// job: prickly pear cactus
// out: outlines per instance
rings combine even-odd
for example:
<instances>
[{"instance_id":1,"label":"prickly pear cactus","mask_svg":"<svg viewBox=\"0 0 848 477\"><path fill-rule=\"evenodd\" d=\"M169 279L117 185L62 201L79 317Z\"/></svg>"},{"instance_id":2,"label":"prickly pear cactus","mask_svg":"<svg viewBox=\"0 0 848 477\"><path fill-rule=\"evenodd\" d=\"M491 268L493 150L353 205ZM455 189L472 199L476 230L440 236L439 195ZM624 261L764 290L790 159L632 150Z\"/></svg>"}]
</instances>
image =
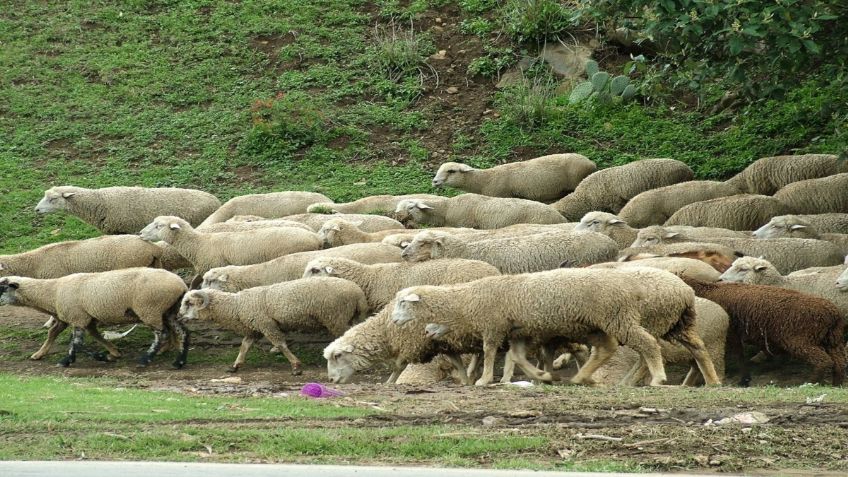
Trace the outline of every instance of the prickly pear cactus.
<instances>
[{"instance_id":1,"label":"prickly pear cactus","mask_svg":"<svg viewBox=\"0 0 848 477\"><path fill-rule=\"evenodd\" d=\"M593 92L593 86L591 82L584 82L577 85L572 91L569 97L569 101L572 105L582 101L588 99Z\"/></svg>"}]
</instances>

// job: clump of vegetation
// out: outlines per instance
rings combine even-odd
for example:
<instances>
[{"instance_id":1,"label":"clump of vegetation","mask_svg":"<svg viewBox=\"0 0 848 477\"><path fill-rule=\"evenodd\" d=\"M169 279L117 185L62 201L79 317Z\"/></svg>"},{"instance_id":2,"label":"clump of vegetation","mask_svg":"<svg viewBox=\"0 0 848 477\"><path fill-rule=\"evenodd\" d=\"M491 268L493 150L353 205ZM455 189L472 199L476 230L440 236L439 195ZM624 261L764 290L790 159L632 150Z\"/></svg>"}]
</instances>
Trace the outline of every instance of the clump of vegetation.
<instances>
[{"instance_id":1,"label":"clump of vegetation","mask_svg":"<svg viewBox=\"0 0 848 477\"><path fill-rule=\"evenodd\" d=\"M541 126L554 116L557 110L555 102L555 84L549 77L539 76L532 79L524 78L520 83L506 88L500 97L499 104L500 110L506 119L524 129L533 129Z\"/></svg>"},{"instance_id":2,"label":"clump of vegetation","mask_svg":"<svg viewBox=\"0 0 848 477\"><path fill-rule=\"evenodd\" d=\"M557 38L562 32L574 25L575 12L558 1L554 0L508 0L504 7L502 16L505 32L516 41L520 43L531 42L540 43Z\"/></svg>"},{"instance_id":3,"label":"clump of vegetation","mask_svg":"<svg viewBox=\"0 0 848 477\"><path fill-rule=\"evenodd\" d=\"M605 103L620 103L630 101L635 97L637 90L636 86L630 82L630 78L625 75L611 76L608 72L600 70L597 62L591 59L586 65L586 73L589 80L576 85L569 96L569 102L573 104L581 102L589 99Z\"/></svg>"},{"instance_id":4,"label":"clump of vegetation","mask_svg":"<svg viewBox=\"0 0 848 477\"><path fill-rule=\"evenodd\" d=\"M388 27L375 27L374 38L374 45L372 49L373 66L377 68L387 79L397 82L410 75L425 76L425 72L428 68L426 61L428 56L436 50L426 35L415 32L414 25L410 24L410 29L399 28L393 23Z\"/></svg>"},{"instance_id":5,"label":"clump of vegetation","mask_svg":"<svg viewBox=\"0 0 848 477\"><path fill-rule=\"evenodd\" d=\"M498 47L487 45L483 47L486 55L475 59L470 62L468 66L468 74L473 75L481 75L490 77L494 77L502 71L516 63L517 59L516 53L512 48L506 47Z\"/></svg>"},{"instance_id":6,"label":"clump of vegetation","mask_svg":"<svg viewBox=\"0 0 848 477\"><path fill-rule=\"evenodd\" d=\"M247 142L250 149L260 150L269 148L280 149L280 152L297 150L329 139L331 134L331 122L325 111L315 100L305 93L297 92L287 93L279 92L273 98L255 101L251 107L251 114L253 127L248 136Z\"/></svg>"}]
</instances>

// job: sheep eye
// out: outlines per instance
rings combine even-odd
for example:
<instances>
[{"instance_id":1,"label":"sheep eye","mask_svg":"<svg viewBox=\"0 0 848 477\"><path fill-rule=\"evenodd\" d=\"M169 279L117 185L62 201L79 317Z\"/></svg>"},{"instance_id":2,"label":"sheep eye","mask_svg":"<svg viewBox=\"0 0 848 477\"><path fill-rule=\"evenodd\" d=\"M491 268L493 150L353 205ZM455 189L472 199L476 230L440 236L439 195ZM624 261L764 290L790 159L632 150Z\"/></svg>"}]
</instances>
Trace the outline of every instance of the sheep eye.
<instances>
[{"instance_id":1,"label":"sheep eye","mask_svg":"<svg viewBox=\"0 0 848 477\"><path fill-rule=\"evenodd\" d=\"M748 268L739 268L739 271L742 272L747 272L751 270Z\"/></svg>"}]
</instances>

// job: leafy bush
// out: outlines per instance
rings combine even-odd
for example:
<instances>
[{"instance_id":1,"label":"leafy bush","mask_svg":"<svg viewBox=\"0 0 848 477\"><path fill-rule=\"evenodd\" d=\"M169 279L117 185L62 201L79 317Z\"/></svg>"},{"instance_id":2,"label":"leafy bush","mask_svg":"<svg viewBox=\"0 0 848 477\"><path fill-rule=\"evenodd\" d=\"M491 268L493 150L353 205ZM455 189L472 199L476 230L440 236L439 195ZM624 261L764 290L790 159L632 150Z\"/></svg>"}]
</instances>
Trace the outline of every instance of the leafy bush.
<instances>
[{"instance_id":1,"label":"leafy bush","mask_svg":"<svg viewBox=\"0 0 848 477\"><path fill-rule=\"evenodd\" d=\"M575 12L555 0L508 0L503 9L502 16L504 24L504 30L515 40L521 43L528 42L542 43L548 40L555 39L561 33L574 24Z\"/></svg>"},{"instance_id":2,"label":"leafy bush","mask_svg":"<svg viewBox=\"0 0 848 477\"><path fill-rule=\"evenodd\" d=\"M253 127L248 135L247 142L248 149L253 151L272 150L282 153L297 150L328 139L331 133L331 124L320 105L310 96L301 92L285 93L281 92L272 98L265 100L256 100L251 107L251 114Z\"/></svg>"},{"instance_id":3,"label":"leafy bush","mask_svg":"<svg viewBox=\"0 0 848 477\"><path fill-rule=\"evenodd\" d=\"M503 70L514 64L517 60L514 50L510 48L500 48L487 45L483 48L487 55L475 59L470 62L468 66L468 73L472 75L495 76Z\"/></svg>"},{"instance_id":4,"label":"leafy bush","mask_svg":"<svg viewBox=\"0 0 848 477\"><path fill-rule=\"evenodd\" d=\"M691 79L690 86L698 88L704 80L724 78L742 86L746 94L761 96L784 91L787 86L797 83L797 76L823 64L844 64L848 48L848 3L843 0L664 0L659 2L647 0L584 0L580 11L583 18L591 18L606 25L608 29L627 27L649 40L662 55L698 74Z\"/></svg>"}]
</instances>

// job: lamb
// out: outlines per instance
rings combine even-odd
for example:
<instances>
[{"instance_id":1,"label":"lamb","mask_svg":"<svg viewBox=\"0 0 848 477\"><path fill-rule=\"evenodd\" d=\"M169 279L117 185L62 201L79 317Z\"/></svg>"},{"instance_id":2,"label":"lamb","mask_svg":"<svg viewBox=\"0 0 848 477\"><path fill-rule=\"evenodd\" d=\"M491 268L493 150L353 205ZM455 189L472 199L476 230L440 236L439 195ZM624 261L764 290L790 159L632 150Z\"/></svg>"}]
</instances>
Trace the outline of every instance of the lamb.
<instances>
[{"instance_id":1,"label":"lamb","mask_svg":"<svg viewBox=\"0 0 848 477\"><path fill-rule=\"evenodd\" d=\"M332 213L355 214L372 214L387 215L392 213L399 202L410 199L421 200L437 200L442 198L440 196L429 194L410 194L406 195L381 195L365 197L352 202L344 203L332 203L332 201L326 201L313 203L308 207L307 212L314 213L318 212L331 211Z\"/></svg>"},{"instance_id":2,"label":"lamb","mask_svg":"<svg viewBox=\"0 0 848 477\"><path fill-rule=\"evenodd\" d=\"M749 232L741 231L734 231L722 228L706 227L674 226L652 225L638 231L635 241L629 246L634 247L640 247L657 245L666 243L693 242L703 241L710 242L713 237L726 237L745 238L750 236Z\"/></svg>"},{"instance_id":3,"label":"lamb","mask_svg":"<svg viewBox=\"0 0 848 477\"><path fill-rule=\"evenodd\" d=\"M785 239L763 239L716 237L711 240L719 244L728 246L745 255L762 256L771 262L783 274L811 267L838 265L842 263L844 254L841 249L832 243L821 240L789 238Z\"/></svg>"},{"instance_id":4,"label":"lamb","mask_svg":"<svg viewBox=\"0 0 848 477\"><path fill-rule=\"evenodd\" d=\"M356 223L349 222L342 219L333 219L326 221L318 232L319 237L322 241L324 247L328 248L357 243L380 242L387 236L399 233L403 233L406 229L392 229L369 233L365 232L358 228Z\"/></svg>"},{"instance_id":5,"label":"lamb","mask_svg":"<svg viewBox=\"0 0 848 477\"><path fill-rule=\"evenodd\" d=\"M695 331L702 339L713 362L717 377L723 380L724 372L725 349L729 322L729 317L722 307L715 303L702 298L695 298L696 319L695 324ZM621 347L594 375L599 383L610 384L619 383L629 385L637 385L643 382L647 369L643 366L636 367L641 363L638 353L626 347ZM696 364L692 362L692 354L684 347L672 344L664 340L659 340L664 364L691 363L689 371L682 384L686 386L694 386L701 376Z\"/></svg>"},{"instance_id":6,"label":"lamb","mask_svg":"<svg viewBox=\"0 0 848 477\"><path fill-rule=\"evenodd\" d=\"M741 256L741 254L726 246L712 243L683 242L642 247L634 247L622 250L618 253L618 261L625 262L663 256L668 257L680 257L700 260L708 264L720 272L726 271L732 264L736 257Z\"/></svg>"},{"instance_id":7,"label":"lamb","mask_svg":"<svg viewBox=\"0 0 848 477\"><path fill-rule=\"evenodd\" d=\"M773 197L779 201L792 212L800 214L848 213L848 176L848 172L817 179L810 179L789 184L776 192Z\"/></svg>"},{"instance_id":8,"label":"lamb","mask_svg":"<svg viewBox=\"0 0 848 477\"><path fill-rule=\"evenodd\" d=\"M301 279L273 285L253 288L234 293L206 289L192 291L186 294L182 301L179 312L180 319L187 321L196 320L209 321L244 336L239 353L231 369L233 373L242 365L246 354L259 334L265 336L289 361L294 375L301 375L301 362L287 347L285 333L291 331L315 331L326 330L335 336L342 335L356 318L366 319L368 307L364 293L357 285L349 281L337 278L320 277L309 279Z\"/></svg>"},{"instance_id":9,"label":"lamb","mask_svg":"<svg viewBox=\"0 0 848 477\"><path fill-rule=\"evenodd\" d=\"M415 285L442 285L467 282L488 276L500 274L498 269L488 263L475 260L453 259L439 259L422 262L384 263L366 265L346 258L334 257L322 257L313 260L306 265L303 277L328 276L341 278L352 281L361 287L365 293L371 310L379 310L391 301L398 290Z\"/></svg>"},{"instance_id":10,"label":"lamb","mask_svg":"<svg viewBox=\"0 0 848 477\"><path fill-rule=\"evenodd\" d=\"M557 339L572 342L588 341L595 347L588 361L571 381L575 383L590 383L592 374L623 343L637 350L648 365L652 378L651 385L658 385L666 380L656 336L679 342L691 350L709 385L719 382L701 339L694 333L694 293L675 276L667 272L639 267L627 272L603 269L565 269L529 274L489 277L462 284L446 286L417 286L398 291L392 322L400 326L408 322L428 323L427 331L438 336L473 337L483 340L484 363L483 376L474 384L485 385L492 381L495 352L509 338L511 356L527 375L543 381L551 381L552 374L535 369L526 359L526 340L544 343Z\"/></svg>"},{"instance_id":11,"label":"lamb","mask_svg":"<svg viewBox=\"0 0 848 477\"><path fill-rule=\"evenodd\" d=\"M812 365L814 369L810 382L819 382L827 371L831 370L833 386L841 385L844 379L846 362L844 341L845 321L837 307L826 299L795 291L772 286L722 282L705 283L683 277L684 281L693 288L697 295L721 305L731 317L727 344L730 354L737 358L742 376L741 385L747 385L750 381L750 374L742 343L751 343L769 354L785 352Z\"/></svg>"},{"instance_id":12,"label":"lamb","mask_svg":"<svg viewBox=\"0 0 848 477\"><path fill-rule=\"evenodd\" d=\"M445 380L451 377L455 368L450 359L444 355L438 355L427 363L416 363L407 365L403 372L400 373L395 383L399 385L413 385L420 386L436 384Z\"/></svg>"},{"instance_id":13,"label":"lamb","mask_svg":"<svg viewBox=\"0 0 848 477\"><path fill-rule=\"evenodd\" d=\"M621 268L644 267L655 268L667 271L679 276L686 276L707 282L713 282L718 281L720 277L720 273L710 265L700 260L690 258L678 257L663 257L659 257L640 259L635 261L617 262L608 262L591 265L589 268Z\"/></svg>"},{"instance_id":14,"label":"lamb","mask_svg":"<svg viewBox=\"0 0 848 477\"><path fill-rule=\"evenodd\" d=\"M488 197L476 194L465 194L452 198L441 198L436 201L409 199L399 202L395 210L402 221L411 219L417 223L433 226L467 227L483 229L494 229L516 224L554 224L566 222L564 218L552 207L538 202L522 199Z\"/></svg>"},{"instance_id":15,"label":"lamb","mask_svg":"<svg viewBox=\"0 0 848 477\"><path fill-rule=\"evenodd\" d=\"M753 237L760 239L772 239L789 237L794 238L802 238L815 239L827 241L832 243L840 248L842 254L848 254L848 234L830 233L821 233L817 229L811 222L798 215L786 215L772 218L768 223L753 232Z\"/></svg>"},{"instance_id":16,"label":"lamb","mask_svg":"<svg viewBox=\"0 0 848 477\"><path fill-rule=\"evenodd\" d=\"M624 221L614 214L603 212L589 212L581 218L579 223L574 229L578 231L585 230L604 234L611 238L618 244L619 248L625 248L634 242L639 231L631 227Z\"/></svg>"},{"instance_id":17,"label":"lamb","mask_svg":"<svg viewBox=\"0 0 848 477\"><path fill-rule=\"evenodd\" d=\"M158 266L162 252L160 248L133 235L114 235L76 241L68 241L46 245L31 251L13 255L0 255L0 276L12 275L44 279L62 277L73 273L92 272L99 272L132 267L151 267Z\"/></svg>"},{"instance_id":18,"label":"lamb","mask_svg":"<svg viewBox=\"0 0 848 477\"><path fill-rule=\"evenodd\" d=\"M803 270L784 276L779 271L771 262L762 258L750 257L741 257L734 262L731 268L724 272L721 276L722 281L759 285L771 285L817 296L827 299L839 308L844 317L848 317L848 294L842 293L834 287L834 283L845 269L842 265L824 268L819 268L812 271Z\"/></svg>"},{"instance_id":19,"label":"lamb","mask_svg":"<svg viewBox=\"0 0 848 477\"><path fill-rule=\"evenodd\" d=\"M114 345L104 339L97 328L98 324L123 324L141 322L154 329L154 340L147 352L140 358L139 365L146 366L160 350L163 341L173 331L179 340L179 356L173 364L176 369L185 365L188 349L188 335L185 329L175 320L180 301L187 288L180 277L164 270L138 267L96 273L80 273L54 279L40 279L11 276L0 279L0 303L33 308L56 317L57 323L52 327L45 343L31 358L37 360L47 354L57 336L69 325L74 328L68 355L58 363L65 368L73 363L83 342L84 331L88 331L95 340L106 348L109 357L102 355L97 359L119 358L121 354Z\"/></svg>"},{"instance_id":20,"label":"lamb","mask_svg":"<svg viewBox=\"0 0 848 477\"><path fill-rule=\"evenodd\" d=\"M666 221L664 225L685 225L703 227L716 227L734 230L753 230L768 222L774 216L789 214L793 212L792 208L779 201L777 198L761 195L741 194L693 203L683 207L676 212Z\"/></svg>"},{"instance_id":21,"label":"lamb","mask_svg":"<svg viewBox=\"0 0 848 477\"><path fill-rule=\"evenodd\" d=\"M207 226L214 223L223 222L236 215L255 215L271 219L305 212L308 205L317 202L333 202L328 198L320 193L297 191L287 191L262 194L254 194L239 196L231 199L217 209L202 222L200 226Z\"/></svg>"},{"instance_id":22,"label":"lamb","mask_svg":"<svg viewBox=\"0 0 848 477\"><path fill-rule=\"evenodd\" d=\"M265 262L252 265L240 266L229 266L210 269L203 277L202 288L209 288L232 292L236 292L244 289L298 279L302 277L305 267L311 260L321 257L344 257L365 264L397 262L402 261L399 249L389 245L368 243L343 246L329 249L295 253L287 255Z\"/></svg>"},{"instance_id":23,"label":"lamb","mask_svg":"<svg viewBox=\"0 0 848 477\"><path fill-rule=\"evenodd\" d=\"M199 277L212 268L228 265L245 265L263 262L291 253L320 249L321 244L320 240L315 233L295 228L270 228L236 232L205 233L196 231L184 220L177 217L162 216L157 218L140 232L141 238L151 241L163 241L174 247L176 251L191 263Z\"/></svg>"},{"instance_id":24,"label":"lamb","mask_svg":"<svg viewBox=\"0 0 848 477\"><path fill-rule=\"evenodd\" d=\"M391 316L396 304L393 300L377 313L362 323L355 325L325 348L323 353L327 363L328 377L334 383L347 383L357 371L370 370L377 364L386 363L392 367L392 373L385 384L395 383L402 372L409 363L427 363L441 353L452 362L463 384L470 384L459 353L475 353L481 344L478 340L456 340L451 337L439 341L433 340L425 335L423 324L411 324L403 327L391 326Z\"/></svg>"},{"instance_id":25,"label":"lamb","mask_svg":"<svg viewBox=\"0 0 848 477\"><path fill-rule=\"evenodd\" d=\"M348 221L356 224L364 232L370 233L393 229L404 229L403 223L388 217L380 215L358 214L331 214L306 213L284 217L288 220L300 222L309 226L317 232L327 221L339 219Z\"/></svg>"},{"instance_id":26,"label":"lamb","mask_svg":"<svg viewBox=\"0 0 848 477\"><path fill-rule=\"evenodd\" d=\"M462 258L485 261L497 267L501 273L516 273L533 272L556 269L565 261L575 266L612 260L619 249L614 241L604 235L592 232L569 233L565 232L553 232L513 238L487 240L476 242L467 242L460 236L453 236L444 233L424 231L418 234L401 254L406 261L414 262L442 258Z\"/></svg>"},{"instance_id":27,"label":"lamb","mask_svg":"<svg viewBox=\"0 0 848 477\"><path fill-rule=\"evenodd\" d=\"M575 221L590 211L600 211L618 213L630 199L645 191L686 181L692 180L695 174L685 163L671 159L644 159L627 164L597 171L585 178L572 193L551 205L569 220Z\"/></svg>"},{"instance_id":28,"label":"lamb","mask_svg":"<svg viewBox=\"0 0 848 477\"><path fill-rule=\"evenodd\" d=\"M476 169L465 164L448 162L441 165L432 181L433 187L449 186L468 192L494 197L511 197L546 202L554 201L573 191L582 179L597 170L596 164L581 154L552 154L525 161L504 164L487 169Z\"/></svg>"},{"instance_id":29,"label":"lamb","mask_svg":"<svg viewBox=\"0 0 848 477\"><path fill-rule=\"evenodd\" d=\"M734 177L725 182L729 185L738 188L743 192L754 194L771 195L790 183L811 179L824 177L839 173L848 171L845 164L840 164L838 156L826 154L806 154L769 157L758 159Z\"/></svg>"},{"instance_id":30,"label":"lamb","mask_svg":"<svg viewBox=\"0 0 848 477\"><path fill-rule=\"evenodd\" d=\"M743 192L726 182L706 181L689 181L654 189L643 192L630 199L617 215L633 227L642 227L663 224L679 209L689 204L702 201L739 194Z\"/></svg>"},{"instance_id":31,"label":"lamb","mask_svg":"<svg viewBox=\"0 0 848 477\"><path fill-rule=\"evenodd\" d=\"M193 225L198 224L217 209L221 202L211 194L199 190L170 188L112 187L97 189L91 189L69 186L49 188L35 208L36 213L43 214L62 211L72 214L106 234L134 234L157 216L166 215L174 215L182 217Z\"/></svg>"}]
</instances>

